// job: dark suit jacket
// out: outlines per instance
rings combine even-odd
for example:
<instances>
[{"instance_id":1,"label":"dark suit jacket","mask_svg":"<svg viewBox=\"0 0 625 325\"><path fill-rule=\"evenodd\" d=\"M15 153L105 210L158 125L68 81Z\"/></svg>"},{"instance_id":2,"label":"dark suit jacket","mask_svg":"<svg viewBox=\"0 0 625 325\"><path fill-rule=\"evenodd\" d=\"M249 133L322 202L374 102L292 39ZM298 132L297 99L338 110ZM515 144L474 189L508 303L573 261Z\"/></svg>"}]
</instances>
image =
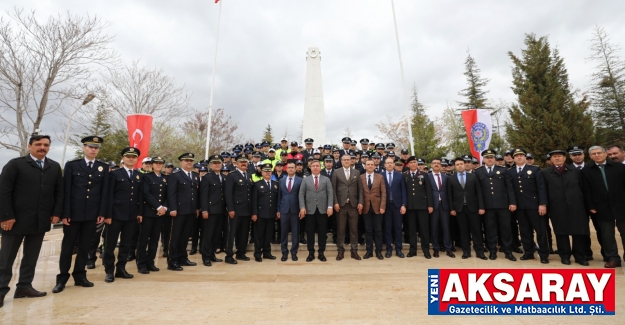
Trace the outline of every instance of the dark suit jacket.
<instances>
[{"instance_id":1,"label":"dark suit jacket","mask_svg":"<svg viewBox=\"0 0 625 325\"><path fill-rule=\"evenodd\" d=\"M508 209L510 205L516 205L516 201L513 186L510 178L505 177L506 169L505 167L494 165L491 173L489 174L486 166L478 167L473 173L478 177L484 198L486 209Z\"/></svg>"},{"instance_id":2,"label":"dark suit jacket","mask_svg":"<svg viewBox=\"0 0 625 325\"><path fill-rule=\"evenodd\" d=\"M176 211L178 216L181 215L196 215L196 210L200 210L201 204L199 198L200 186L200 178L198 173L191 172L192 177L190 178L183 169L181 171L170 175L168 179L167 199L169 211Z\"/></svg>"},{"instance_id":3,"label":"dark suit jacket","mask_svg":"<svg viewBox=\"0 0 625 325\"><path fill-rule=\"evenodd\" d=\"M281 214L285 214L290 213L295 214L299 213L299 192L302 180L301 178L294 175L291 186L291 192L288 191L288 175L279 180L278 206L278 210Z\"/></svg>"},{"instance_id":4,"label":"dark suit jacket","mask_svg":"<svg viewBox=\"0 0 625 325\"><path fill-rule=\"evenodd\" d=\"M403 173L406 185L406 198L407 202L406 208L416 210L427 210L428 207L434 207L432 189L429 178L427 173L417 170L413 179L412 174L409 170Z\"/></svg>"},{"instance_id":5,"label":"dark suit jacket","mask_svg":"<svg viewBox=\"0 0 625 325\"><path fill-rule=\"evenodd\" d=\"M432 190L432 194L433 204L434 209L438 209L441 208L446 211L449 211L449 201L447 197L447 192L448 180L449 176L442 172L440 173L441 181L441 188L439 189L437 185L437 181L435 178L434 173L429 173L428 176ZM438 201L440 197L440 202Z\"/></svg>"},{"instance_id":6,"label":"dark suit jacket","mask_svg":"<svg viewBox=\"0 0 625 325\"><path fill-rule=\"evenodd\" d=\"M143 175L143 198L144 204L143 213L143 217L158 217L157 212L158 207L161 206L167 207L167 190L168 186L167 179L168 175L161 174L159 178L155 173L151 172Z\"/></svg>"},{"instance_id":7,"label":"dark suit jacket","mask_svg":"<svg viewBox=\"0 0 625 325\"><path fill-rule=\"evenodd\" d=\"M331 178L334 173L336 170L333 168L329 173L328 170L321 170L320 174L323 176L325 176L329 178Z\"/></svg>"},{"instance_id":8,"label":"dark suit jacket","mask_svg":"<svg viewBox=\"0 0 625 325\"><path fill-rule=\"evenodd\" d=\"M268 187L266 180L262 179L255 183L252 189L252 215L256 215L260 218L269 219L275 219L277 216L278 190L278 182L269 180L270 184Z\"/></svg>"},{"instance_id":9,"label":"dark suit jacket","mask_svg":"<svg viewBox=\"0 0 625 325\"><path fill-rule=\"evenodd\" d=\"M605 171L608 188L606 189L600 169L594 162L588 164L581 170L584 181L584 197L587 210L597 210L596 216L601 220L606 221L621 220L625 220L625 165L613 163L608 159L606 162Z\"/></svg>"},{"instance_id":10,"label":"dark suit jacket","mask_svg":"<svg viewBox=\"0 0 625 325\"><path fill-rule=\"evenodd\" d=\"M224 194L226 179L223 175L212 172L214 171L209 171L202 179L200 183L200 192L201 212L209 212L209 218L211 214L226 214Z\"/></svg>"},{"instance_id":11,"label":"dark suit jacket","mask_svg":"<svg viewBox=\"0 0 625 325\"><path fill-rule=\"evenodd\" d=\"M6 232L7 234L22 235L41 233L50 231L50 217L55 216L61 217L63 212L63 178L60 165L56 162L48 158L45 159L43 171L41 170L35 161L29 155L10 160L3 168L0 178L0 221L15 220L12 230Z\"/></svg>"},{"instance_id":12,"label":"dark suit jacket","mask_svg":"<svg viewBox=\"0 0 625 325\"><path fill-rule=\"evenodd\" d=\"M376 214L380 214L380 209L386 209L387 200L386 189L386 184L383 178L380 174L373 173L372 182L372 187L369 191L368 185L367 174L365 173L360 176L363 188L363 197L364 201L362 214L368 214L370 207L374 212Z\"/></svg>"},{"instance_id":13,"label":"dark suit jacket","mask_svg":"<svg viewBox=\"0 0 625 325\"><path fill-rule=\"evenodd\" d=\"M139 170L134 170L132 179L130 179L128 173L124 167L109 173L109 194L108 199L109 203L106 218L111 218L116 220L125 221L135 220L137 216L142 216L143 210L143 175Z\"/></svg>"},{"instance_id":14,"label":"dark suit jacket","mask_svg":"<svg viewBox=\"0 0 625 325\"><path fill-rule=\"evenodd\" d=\"M395 171L393 171L393 175L392 184L388 184L387 171L381 173L385 181L386 186L387 190L387 207L391 209L390 202L391 198L394 199L392 203L394 207L399 208L402 206L406 206L406 186L403 174Z\"/></svg>"},{"instance_id":15,"label":"dark suit jacket","mask_svg":"<svg viewBox=\"0 0 625 325\"><path fill-rule=\"evenodd\" d=\"M538 167L526 164L519 176L517 166L506 170L505 175L511 183L514 189L514 194L518 209L538 209L538 205L547 205L547 195L542 172Z\"/></svg>"},{"instance_id":16,"label":"dark suit jacket","mask_svg":"<svg viewBox=\"0 0 625 325\"><path fill-rule=\"evenodd\" d=\"M246 171L246 179L244 179L242 174L237 170L230 172L226 178L224 197L226 202L227 211L234 211L236 216L251 216L251 193L253 184L251 178L251 174Z\"/></svg>"},{"instance_id":17,"label":"dark suit jacket","mask_svg":"<svg viewBox=\"0 0 625 325\"><path fill-rule=\"evenodd\" d=\"M362 184L359 178L360 174L355 168L350 168L350 178L348 181L345 177L345 173L343 168L333 171L332 184L334 193L334 204L339 204L339 208L345 206L348 198L349 198L351 207L357 208L358 204L363 204L363 193Z\"/></svg>"},{"instance_id":18,"label":"dark suit jacket","mask_svg":"<svg viewBox=\"0 0 625 325\"><path fill-rule=\"evenodd\" d=\"M473 173L465 173L465 187L463 189L458 178L457 173L455 173L449 177L447 186L449 202L451 209L459 212L463 209L465 197L466 199L466 204L469 212L478 212L478 209L485 209L484 204L482 191L477 176Z\"/></svg>"},{"instance_id":19,"label":"dark suit jacket","mask_svg":"<svg viewBox=\"0 0 625 325\"><path fill-rule=\"evenodd\" d=\"M71 221L95 221L97 217L106 215L108 192L108 181L109 165L96 159L90 170L84 159L80 158L67 162L64 169L64 206L62 218L71 218Z\"/></svg>"}]
</instances>

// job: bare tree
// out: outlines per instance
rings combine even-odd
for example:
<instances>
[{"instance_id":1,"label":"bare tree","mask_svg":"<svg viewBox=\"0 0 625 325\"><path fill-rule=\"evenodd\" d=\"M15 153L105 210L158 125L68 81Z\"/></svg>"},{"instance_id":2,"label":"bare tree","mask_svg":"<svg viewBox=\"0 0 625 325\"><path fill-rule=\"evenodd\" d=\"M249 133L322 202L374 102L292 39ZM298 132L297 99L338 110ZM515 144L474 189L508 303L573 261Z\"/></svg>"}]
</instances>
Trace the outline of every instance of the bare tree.
<instances>
[{"instance_id":1,"label":"bare tree","mask_svg":"<svg viewBox=\"0 0 625 325\"><path fill-rule=\"evenodd\" d=\"M16 9L5 17L0 18L0 147L16 151L23 155L27 153L27 141L30 133L39 128L44 117L60 109L66 100L82 100L88 92L90 78L97 72L100 67L106 66L116 61L116 53L108 47L114 38L103 31L110 25L96 16L90 17L71 16L68 12L66 16L52 16L45 22L37 21L34 11L26 14L22 9Z\"/></svg>"},{"instance_id":2,"label":"bare tree","mask_svg":"<svg viewBox=\"0 0 625 325\"><path fill-rule=\"evenodd\" d=\"M349 138L353 137L351 129L348 127L346 127L343 132L343 136L346 137L351 137Z\"/></svg>"},{"instance_id":3,"label":"bare tree","mask_svg":"<svg viewBox=\"0 0 625 325\"><path fill-rule=\"evenodd\" d=\"M401 116L397 121L393 121L389 115L387 115L387 122L382 122L375 124L378 129L382 134L382 139L389 140L395 144L399 148L409 148L410 144L408 136L408 120L405 116Z\"/></svg>"}]
</instances>

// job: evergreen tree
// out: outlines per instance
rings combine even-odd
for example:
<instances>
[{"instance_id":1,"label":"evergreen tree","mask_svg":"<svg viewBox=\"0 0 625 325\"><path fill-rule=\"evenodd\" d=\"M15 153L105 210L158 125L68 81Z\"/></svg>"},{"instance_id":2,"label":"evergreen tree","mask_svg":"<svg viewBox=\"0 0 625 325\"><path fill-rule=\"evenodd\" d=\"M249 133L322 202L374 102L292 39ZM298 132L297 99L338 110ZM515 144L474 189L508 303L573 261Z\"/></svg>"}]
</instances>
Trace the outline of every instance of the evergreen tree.
<instances>
[{"instance_id":1,"label":"evergreen tree","mask_svg":"<svg viewBox=\"0 0 625 325\"><path fill-rule=\"evenodd\" d=\"M85 153L81 150L83 145L80 140L88 136L101 136L104 140L96 159L107 161L113 161L118 162L121 158L120 154L122 149L128 146L128 135L127 130L123 129L115 130L114 131L110 123L111 113L103 104L99 104L96 109L95 114L92 119L90 124L86 126L84 132L80 134L75 134L70 142L74 146L80 147L75 152L76 158L83 158Z\"/></svg>"},{"instance_id":2,"label":"evergreen tree","mask_svg":"<svg viewBox=\"0 0 625 325\"><path fill-rule=\"evenodd\" d=\"M440 144L440 136L436 134L435 125L426 114L424 105L419 100L416 85L413 89L411 108L412 110L412 120L411 124L414 143L414 153L416 157L425 159L428 162L435 158L442 158L446 153L447 149Z\"/></svg>"},{"instance_id":3,"label":"evergreen tree","mask_svg":"<svg viewBox=\"0 0 625 325\"><path fill-rule=\"evenodd\" d=\"M467 58L465 61L465 70L464 74L467 81L467 87L458 93L458 94L466 98L464 102L458 102L462 110L471 109L482 109L486 108L487 100L486 95L489 91L484 90L490 80L480 76L481 71L478 67L475 61L467 50Z\"/></svg>"},{"instance_id":4,"label":"evergreen tree","mask_svg":"<svg viewBox=\"0 0 625 325\"><path fill-rule=\"evenodd\" d=\"M273 140L272 129L270 125L271 124L268 124L264 132L263 137L261 141L266 141L270 143L271 144L273 144Z\"/></svg>"},{"instance_id":5,"label":"evergreen tree","mask_svg":"<svg viewBox=\"0 0 625 325\"><path fill-rule=\"evenodd\" d=\"M537 38L534 34L527 34L524 42L526 47L519 58L510 51L509 56L513 63L513 91L517 96L517 103L512 104L509 110L511 122L506 125L508 141L513 147L521 147L534 154L537 161L542 162L545 154L554 149L563 149L573 145L590 146L594 141L594 129L591 117L588 111L589 103L584 95L577 101L569 87L568 74L563 61L557 50L551 50L550 45L546 37Z\"/></svg>"}]
</instances>

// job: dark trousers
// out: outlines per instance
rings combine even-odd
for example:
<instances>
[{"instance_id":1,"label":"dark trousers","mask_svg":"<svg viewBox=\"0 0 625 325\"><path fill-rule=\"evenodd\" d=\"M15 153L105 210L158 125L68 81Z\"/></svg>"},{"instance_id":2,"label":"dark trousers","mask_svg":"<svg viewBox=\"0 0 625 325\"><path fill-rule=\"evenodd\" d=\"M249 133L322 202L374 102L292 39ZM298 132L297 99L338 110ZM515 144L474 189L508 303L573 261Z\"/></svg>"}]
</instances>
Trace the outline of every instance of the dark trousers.
<instances>
[{"instance_id":1,"label":"dark trousers","mask_svg":"<svg viewBox=\"0 0 625 325\"><path fill-rule=\"evenodd\" d=\"M171 265L180 263L188 259L187 246L193 223L196 218L196 214L189 214L185 215L177 215L176 217L172 217L172 223L169 247L168 263Z\"/></svg>"},{"instance_id":2,"label":"dark trousers","mask_svg":"<svg viewBox=\"0 0 625 325\"><path fill-rule=\"evenodd\" d=\"M256 222L254 222L255 226L254 256L258 258L262 256L267 256L271 255L271 237L273 233L274 218L257 218Z\"/></svg>"},{"instance_id":3,"label":"dark trousers","mask_svg":"<svg viewBox=\"0 0 625 325\"><path fill-rule=\"evenodd\" d=\"M194 219L193 226L192 224L191 239L191 247L197 249L199 243L201 248L201 243L203 240L203 227L204 223L202 220L201 216L199 217Z\"/></svg>"},{"instance_id":4,"label":"dark trousers","mask_svg":"<svg viewBox=\"0 0 625 325\"><path fill-rule=\"evenodd\" d=\"M134 228L134 232L130 243L130 249L129 254L136 254L136 250L138 245L139 236L140 228L138 225Z\"/></svg>"},{"instance_id":5,"label":"dark trousers","mask_svg":"<svg viewBox=\"0 0 625 325\"><path fill-rule=\"evenodd\" d=\"M137 222L134 218L128 221L124 221L113 219L110 225L107 225L107 232L104 256L103 257L103 261L106 273L109 274L114 272L116 267L117 271L124 270L127 262L127 258L130 250L130 245L137 227ZM118 238L120 238L120 242L117 257L117 264L115 264L115 257L114 253Z\"/></svg>"},{"instance_id":6,"label":"dark trousers","mask_svg":"<svg viewBox=\"0 0 625 325\"><path fill-rule=\"evenodd\" d=\"M74 269L72 273L74 280L82 280L86 279L86 270L85 268L91 242L96 229L96 221L87 221L81 222L75 221L71 221L69 226L64 225L63 230L64 236L62 240L61 251L59 259L59 268L60 272L57 276L56 281L57 284L61 283L66 284L70 276L69 271L71 267L74 244L78 239L78 245L77 254L75 260Z\"/></svg>"},{"instance_id":7,"label":"dark trousers","mask_svg":"<svg viewBox=\"0 0 625 325\"><path fill-rule=\"evenodd\" d=\"M602 233L600 223L597 219L596 214L591 214L590 216L591 220L596 232L597 237L597 241L602 249L600 251L603 258L607 258L603 248L602 237ZM583 237L583 244L584 254L586 257L590 257L593 255L593 251L591 249L591 239L590 235Z\"/></svg>"},{"instance_id":8,"label":"dark trousers","mask_svg":"<svg viewBox=\"0 0 625 325\"><path fill-rule=\"evenodd\" d=\"M452 248L450 233L450 218L449 211L443 209L441 204L439 204L439 208L433 210L431 217L430 223L431 227L431 241L434 249L440 251L439 230L439 224L442 235L442 245L444 250L449 252Z\"/></svg>"},{"instance_id":9,"label":"dark trousers","mask_svg":"<svg viewBox=\"0 0 625 325\"><path fill-rule=\"evenodd\" d=\"M542 258L547 258L549 254L547 240L545 223L539 215L538 209L517 209L515 213L517 217L519 225L522 243L525 254L530 254L535 250L533 234L534 230L536 233L537 243L539 247L538 252Z\"/></svg>"},{"instance_id":10,"label":"dark trousers","mask_svg":"<svg viewBox=\"0 0 625 325\"><path fill-rule=\"evenodd\" d=\"M470 242L473 241L473 248L477 254L483 254L484 251L482 229L480 215L476 212L470 212L466 204L461 211L457 211L456 218L458 222L460 235L460 240L463 251L466 254L470 254L471 250Z\"/></svg>"},{"instance_id":11,"label":"dark trousers","mask_svg":"<svg viewBox=\"0 0 625 325\"><path fill-rule=\"evenodd\" d=\"M601 231L601 238L603 245L603 249L608 260L613 261L620 261L621 259L618 253L618 248L615 236L615 224L618 229L621 235L621 239L624 244L625 242L625 220L607 221L599 220L599 224Z\"/></svg>"},{"instance_id":12,"label":"dark trousers","mask_svg":"<svg viewBox=\"0 0 625 325\"><path fill-rule=\"evenodd\" d=\"M584 238L587 235L556 235L556 241L559 257L569 259L573 255L576 261L585 261L586 259L584 253ZM572 246L571 243L570 236L572 239Z\"/></svg>"},{"instance_id":13,"label":"dark trousers","mask_svg":"<svg viewBox=\"0 0 625 325\"><path fill-rule=\"evenodd\" d=\"M459 226L457 218L450 218L449 221L449 226L450 238L452 242L452 246L461 247L461 242Z\"/></svg>"},{"instance_id":14,"label":"dark trousers","mask_svg":"<svg viewBox=\"0 0 625 325\"><path fill-rule=\"evenodd\" d=\"M364 240L365 232L364 222L363 215L359 215L358 218L358 236L357 236L359 243L363 240Z\"/></svg>"},{"instance_id":15,"label":"dark trousers","mask_svg":"<svg viewBox=\"0 0 625 325\"><path fill-rule=\"evenodd\" d=\"M373 244L375 241L375 249L376 253L381 253L383 240L382 227L384 216L381 214L376 214L371 207L368 212L362 216L364 221L365 232L365 236L366 248L367 252L373 252Z\"/></svg>"},{"instance_id":16,"label":"dark trousers","mask_svg":"<svg viewBox=\"0 0 625 325\"><path fill-rule=\"evenodd\" d=\"M315 250L315 233L317 234L318 250L318 254L324 254L326 248L327 236L326 234L327 230L328 217L327 213L322 213L316 208L314 214L306 214L305 219L307 219L306 226L307 224L307 248L310 255L314 254Z\"/></svg>"},{"instance_id":17,"label":"dark trousers","mask_svg":"<svg viewBox=\"0 0 625 325\"><path fill-rule=\"evenodd\" d=\"M499 234L502 247L505 253L511 253L512 247L512 233L510 228L511 222L511 215L509 210L504 208L505 209L486 209L484 217L486 241L487 246L491 254L495 254L497 251L498 234Z\"/></svg>"},{"instance_id":18,"label":"dark trousers","mask_svg":"<svg viewBox=\"0 0 625 325\"><path fill-rule=\"evenodd\" d=\"M546 226L547 240L548 247L550 251L553 249L553 233L550 221L550 215L548 214L546 214L543 219L545 223ZM590 251L590 252L592 256L592 251Z\"/></svg>"},{"instance_id":19,"label":"dark trousers","mask_svg":"<svg viewBox=\"0 0 625 325\"><path fill-rule=\"evenodd\" d=\"M521 242L519 238L520 233L519 228L518 220L517 218L516 211L512 213L511 212L510 226L512 239L512 243L513 247L517 247L521 246Z\"/></svg>"},{"instance_id":20,"label":"dark trousers","mask_svg":"<svg viewBox=\"0 0 625 325\"><path fill-rule=\"evenodd\" d=\"M164 252L168 252L169 244L171 233L172 222L172 218L168 213L164 216L160 218L163 218L163 222L161 236L161 241L162 247Z\"/></svg>"},{"instance_id":21,"label":"dark trousers","mask_svg":"<svg viewBox=\"0 0 625 325\"><path fill-rule=\"evenodd\" d=\"M304 219L299 219L299 224L300 222L299 229L299 238L302 239L306 239L306 235L305 237L306 231L306 225L307 221L306 218L302 218Z\"/></svg>"},{"instance_id":22,"label":"dark trousers","mask_svg":"<svg viewBox=\"0 0 625 325\"><path fill-rule=\"evenodd\" d=\"M351 204L346 204L340 208L337 218L337 250L340 252L344 252L345 250L344 246L346 234L346 226L349 225L350 243L351 251L358 251L357 233L358 213L356 208L351 206Z\"/></svg>"},{"instance_id":23,"label":"dark trousers","mask_svg":"<svg viewBox=\"0 0 625 325\"><path fill-rule=\"evenodd\" d=\"M159 237L163 226L163 217L144 217L139 227L140 228L140 232L137 250L137 257L136 262L139 269L148 267L149 266L154 266L154 262L156 257L158 246Z\"/></svg>"},{"instance_id":24,"label":"dark trousers","mask_svg":"<svg viewBox=\"0 0 625 325\"><path fill-rule=\"evenodd\" d=\"M415 254L417 249L417 231L419 234L422 251L425 253L429 253L430 237L430 233L429 216L427 210L409 209L406 213L405 217L407 224L405 231L408 235L408 240L410 247L409 252Z\"/></svg>"},{"instance_id":25,"label":"dark trousers","mask_svg":"<svg viewBox=\"0 0 625 325\"><path fill-rule=\"evenodd\" d=\"M299 218L298 213L281 213L280 218L281 228L281 250L283 254L288 254L288 235L290 231L292 235L291 242L291 254L297 254L299 246Z\"/></svg>"},{"instance_id":26,"label":"dark trousers","mask_svg":"<svg viewBox=\"0 0 625 325\"><path fill-rule=\"evenodd\" d=\"M96 224L95 231L93 235L89 244L89 249L87 257L87 262L90 263L94 263L96 262L98 257L97 255L97 251L100 244L101 238L101 236L104 240L106 237L104 235L103 231L105 227L105 223L100 223L102 224Z\"/></svg>"},{"instance_id":27,"label":"dark trousers","mask_svg":"<svg viewBox=\"0 0 625 325\"><path fill-rule=\"evenodd\" d=\"M203 224L202 229L203 236L201 241L200 252L202 256L202 261L209 261L210 259L215 257L215 252L216 246L221 239L218 234L221 234L221 227L223 222L224 214L209 214L209 217L206 219L200 218Z\"/></svg>"},{"instance_id":28,"label":"dark trousers","mask_svg":"<svg viewBox=\"0 0 625 325\"><path fill-rule=\"evenodd\" d=\"M229 229L229 225L228 220L229 218L227 214L217 223L221 226L218 226L220 230L218 234L217 238L215 238L216 242L215 249L220 248L221 248L224 252L227 245Z\"/></svg>"},{"instance_id":29,"label":"dark trousers","mask_svg":"<svg viewBox=\"0 0 625 325\"><path fill-rule=\"evenodd\" d=\"M19 235L7 234L6 232L2 234L0 250L0 295L6 295L10 290L9 286L12 276L13 265L19 251L22 241L24 242L23 255L20 265L20 274L16 289L21 290L27 289L32 287L32 283L35 273L36 266L45 233L32 234L28 235Z\"/></svg>"},{"instance_id":30,"label":"dark trousers","mask_svg":"<svg viewBox=\"0 0 625 325\"><path fill-rule=\"evenodd\" d=\"M394 242L396 252L400 252L402 248L402 223L403 219L400 213L400 208L395 207L391 201L387 201L387 208L384 213L385 233L385 238L386 250L390 252L393 248L393 244Z\"/></svg>"},{"instance_id":31,"label":"dark trousers","mask_svg":"<svg viewBox=\"0 0 625 325\"><path fill-rule=\"evenodd\" d=\"M231 258L234 254L235 238L236 240L236 247L237 251L236 254L241 256L245 255L247 247L250 224L250 216L239 216L235 214L234 218L227 217L229 228L228 235L228 239L226 247L226 256Z\"/></svg>"}]
</instances>

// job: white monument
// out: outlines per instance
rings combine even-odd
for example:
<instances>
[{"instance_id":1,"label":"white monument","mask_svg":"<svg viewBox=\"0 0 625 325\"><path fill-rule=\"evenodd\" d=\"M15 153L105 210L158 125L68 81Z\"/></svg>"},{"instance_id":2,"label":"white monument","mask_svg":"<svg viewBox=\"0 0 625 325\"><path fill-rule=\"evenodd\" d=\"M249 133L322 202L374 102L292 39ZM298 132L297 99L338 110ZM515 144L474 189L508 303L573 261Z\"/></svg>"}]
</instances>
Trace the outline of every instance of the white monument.
<instances>
[{"instance_id":1,"label":"white monument","mask_svg":"<svg viewBox=\"0 0 625 325\"><path fill-rule=\"evenodd\" d=\"M326 144L326 126L324 106L322 84L320 61L321 61L320 52L317 47L310 47L307 52L306 86L302 135L302 141L307 138L313 138L315 147Z\"/></svg>"}]
</instances>

